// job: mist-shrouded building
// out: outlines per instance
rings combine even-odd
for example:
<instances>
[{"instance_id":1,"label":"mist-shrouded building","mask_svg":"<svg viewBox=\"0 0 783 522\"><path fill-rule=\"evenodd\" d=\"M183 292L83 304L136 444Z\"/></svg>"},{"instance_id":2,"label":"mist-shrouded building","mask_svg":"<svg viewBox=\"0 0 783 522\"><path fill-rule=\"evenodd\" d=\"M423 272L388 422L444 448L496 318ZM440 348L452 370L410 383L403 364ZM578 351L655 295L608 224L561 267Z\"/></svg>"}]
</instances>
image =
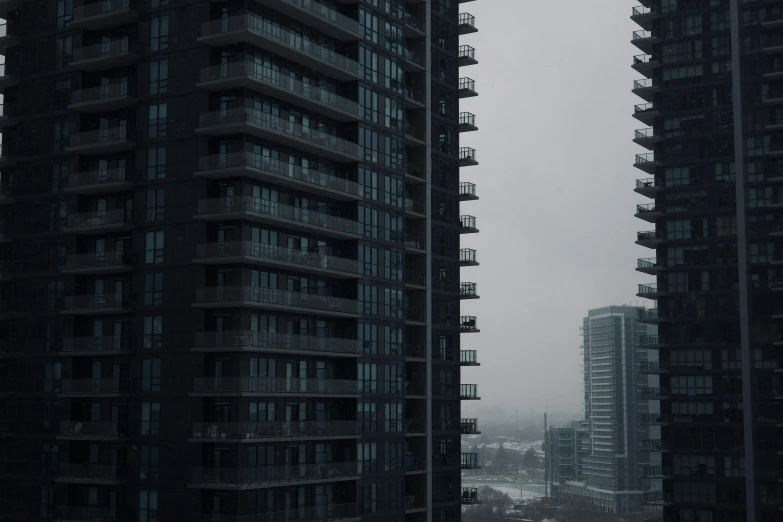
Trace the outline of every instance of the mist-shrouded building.
<instances>
[{"instance_id":1,"label":"mist-shrouded building","mask_svg":"<svg viewBox=\"0 0 783 522\"><path fill-rule=\"evenodd\" d=\"M640 343L656 327L639 322L638 317L645 312L645 308L630 306L611 306L590 310L582 325L583 345L585 419L579 427L563 428L571 431L568 436L582 441L582 461L573 467L574 480L561 480L558 486L559 500L565 505L612 513L641 512L643 497L649 483L643 476L644 469L649 463L648 454L640 449L647 432L642 423L643 416L648 413L648 398L657 391L648 385L648 377L639 371L643 361L647 361L647 351Z\"/></svg>"},{"instance_id":2,"label":"mist-shrouded building","mask_svg":"<svg viewBox=\"0 0 783 522\"><path fill-rule=\"evenodd\" d=\"M0 50L6 57L0 71L2 147L0 161L0 519L9 521L224 522L371 520L386 522L458 522L462 503L481 500L460 485L461 470L478 468L477 455L460 452L461 433L477 433L477 420L460 418L461 400L478 400L477 385L462 383L460 367L478 364L475 351L460 351L460 335L479 332L476 316L460 316L461 301L478 297L475 284L460 280L460 268L478 265L476 250L461 249L460 236L478 232L476 219L459 211L478 197L475 184L460 181L460 168L477 165L475 150L460 146L460 133L478 130L473 114L459 112L460 99L477 95L475 82L460 73L477 62L474 49L458 40L477 30L473 16L460 12L459 1L159 0L0 0Z\"/></svg>"}]
</instances>

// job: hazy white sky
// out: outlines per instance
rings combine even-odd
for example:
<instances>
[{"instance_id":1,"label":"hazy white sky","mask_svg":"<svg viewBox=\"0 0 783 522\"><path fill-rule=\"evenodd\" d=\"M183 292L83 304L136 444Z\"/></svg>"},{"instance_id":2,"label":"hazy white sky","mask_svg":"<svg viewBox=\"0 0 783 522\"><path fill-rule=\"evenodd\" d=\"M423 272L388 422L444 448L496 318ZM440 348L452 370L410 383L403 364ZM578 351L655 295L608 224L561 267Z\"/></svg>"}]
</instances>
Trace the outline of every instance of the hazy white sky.
<instances>
[{"instance_id":1,"label":"hazy white sky","mask_svg":"<svg viewBox=\"0 0 783 522\"><path fill-rule=\"evenodd\" d=\"M636 203L650 202L633 191L636 179L649 176L633 167L634 154L644 151L632 142L633 130L645 126L631 117L634 104L643 102L631 93L633 80L641 76L630 68L633 55L641 53L630 44L631 32L640 28L629 19L633 4L615 0L481 0L462 4L461 10L476 15L477 34L461 36L461 43L474 46L479 65L461 68L461 75L476 79L479 97L461 101L461 110L475 113L479 131L462 135L461 145L476 148L480 166L461 169L461 180L475 182L480 201L463 203L461 213L476 216L480 234L463 235L462 246L477 249L481 266L462 269L462 281L477 282L481 300L464 302L461 313L477 316L481 334L462 335L462 349L477 349L481 368L463 368L462 383L478 383L482 403L462 402L466 416L482 406L497 405L509 411L556 409L576 412L582 410L579 326L588 309L613 304L643 303L635 295L637 282L651 282L653 278L635 271L637 257L653 257L652 251L635 245L635 231L655 228L633 217Z\"/></svg>"}]
</instances>

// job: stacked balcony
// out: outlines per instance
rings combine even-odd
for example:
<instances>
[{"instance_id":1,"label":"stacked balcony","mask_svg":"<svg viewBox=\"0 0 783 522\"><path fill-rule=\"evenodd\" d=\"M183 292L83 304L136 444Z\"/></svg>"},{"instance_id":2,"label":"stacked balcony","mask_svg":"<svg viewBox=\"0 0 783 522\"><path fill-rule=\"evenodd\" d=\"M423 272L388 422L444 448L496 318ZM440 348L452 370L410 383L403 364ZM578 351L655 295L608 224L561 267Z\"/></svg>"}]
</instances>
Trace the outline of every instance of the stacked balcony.
<instances>
[{"instance_id":1,"label":"stacked balcony","mask_svg":"<svg viewBox=\"0 0 783 522\"><path fill-rule=\"evenodd\" d=\"M475 49L468 45L460 45L458 49L458 64L460 67L473 65L478 64L478 62L475 57Z\"/></svg>"},{"instance_id":2,"label":"stacked balcony","mask_svg":"<svg viewBox=\"0 0 783 522\"><path fill-rule=\"evenodd\" d=\"M2 23L0 26L0 54L6 54L8 49L14 47L18 46L20 39L10 31L7 23Z\"/></svg>"},{"instance_id":3,"label":"stacked balcony","mask_svg":"<svg viewBox=\"0 0 783 522\"><path fill-rule=\"evenodd\" d=\"M136 54L132 52L128 37L124 37L107 42L75 48L73 51L73 59L70 64L70 67L84 71L97 71L114 68L125 67L135 62L138 58Z\"/></svg>"},{"instance_id":4,"label":"stacked balcony","mask_svg":"<svg viewBox=\"0 0 783 522\"><path fill-rule=\"evenodd\" d=\"M119 126L76 133L70 136L70 142L68 147L66 147L66 152L78 154L93 155L102 155L115 153L129 151L135 148L135 143L131 137L126 126Z\"/></svg>"},{"instance_id":5,"label":"stacked balcony","mask_svg":"<svg viewBox=\"0 0 783 522\"><path fill-rule=\"evenodd\" d=\"M87 113L96 113L114 111L134 106L138 100L131 94L127 81L114 84L89 88L73 91L71 94L71 99L68 109L75 111Z\"/></svg>"},{"instance_id":6,"label":"stacked balcony","mask_svg":"<svg viewBox=\"0 0 783 522\"><path fill-rule=\"evenodd\" d=\"M270 332L261 332L245 330L235 331L205 332L195 333L193 351L210 352L253 352L289 354L296 353L319 355L327 354L332 357L358 357L362 352L362 343L355 339L312 336L304 336Z\"/></svg>"},{"instance_id":7,"label":"stacked balcony","mask_svg":"<svg viewBox=\"0 0 783 522\"><path fill-rule=\"evenodd\" d=\"M70 175L68 186L64 190L67 192L79 194L91 194L112 193L128 191L134 187L134 183L128 179L128 174L125 168L116 168L95 171L79 172Z\"/></svg>"}]
</instances>

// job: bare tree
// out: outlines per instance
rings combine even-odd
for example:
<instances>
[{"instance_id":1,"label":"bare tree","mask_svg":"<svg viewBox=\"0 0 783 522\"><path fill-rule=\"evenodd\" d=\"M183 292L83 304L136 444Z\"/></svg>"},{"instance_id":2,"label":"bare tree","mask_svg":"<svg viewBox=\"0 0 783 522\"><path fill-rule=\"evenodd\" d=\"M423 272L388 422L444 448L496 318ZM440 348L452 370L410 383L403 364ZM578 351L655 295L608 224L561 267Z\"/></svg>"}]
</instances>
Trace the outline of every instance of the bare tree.
<instances>
[{"instance_id":1,"label":"bare tree","mask_svg":"<svg viewBox=\"0 0 783 522\"><path fill-rule=\"evenodd\" d=\"M462 522L486 522L496 520L502 520L506 518L506 513L512 506L512 501L509 495L500 492L488 486L482 486L478 491L478 497L482 504L467 506L463 509Z\"/></svg>"}]
</instances>

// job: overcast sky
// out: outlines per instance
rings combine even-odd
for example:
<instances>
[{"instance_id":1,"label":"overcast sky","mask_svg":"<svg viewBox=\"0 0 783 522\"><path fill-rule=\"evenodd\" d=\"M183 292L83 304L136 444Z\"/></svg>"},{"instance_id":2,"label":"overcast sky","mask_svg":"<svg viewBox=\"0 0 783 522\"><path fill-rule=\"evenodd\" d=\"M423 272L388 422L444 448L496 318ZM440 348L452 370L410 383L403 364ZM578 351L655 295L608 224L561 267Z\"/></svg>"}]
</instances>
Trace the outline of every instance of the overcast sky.
<instances>
[{"instance_id":1,"label":"overcast sky","mask_svg":"<svg viewBox=\"0 0 783 522\"><path fill-rule=\"evenodd\" d=\"M639 29L629 18L633 4L615 0L480 0L460 5L462 11L474 14L479 33L463 36L460 43L474 46L479 65L461 68L460 75L476 79L479 97L462 100L460 110L475 113L479 131L462 135L461 145L475 148L480 166L461 169L461 180L476 183L480 201L463 203L461 213L476 216L480 233L462 236L462 246L477 249L481 266L462 268L462 281L477 282L480 300L463 302L462 314L477 316L481 334L462 335L462 349L478 349L480 368L463 368L462 383L478 383L481 403L462 402L465 416L479 408L497 405L513 414L513 410L543 412L545 407L572 412L582 411L579 326L588 309L613 304L644 303L635 296L636 283L653 281L652 277L635 271L637 257L653 257L653 251L634 245L636 231L655 228L633 217L636 203L650 202L633 191L636 179L649 176L631 166L636 153L644 151L632 142L633 130L645 126L631 117L634 104L643 102L631 93L632 82L641 76L630 68L632 56L641 52L630 44L632 31Z\"/></svg>"}]
</instances>

